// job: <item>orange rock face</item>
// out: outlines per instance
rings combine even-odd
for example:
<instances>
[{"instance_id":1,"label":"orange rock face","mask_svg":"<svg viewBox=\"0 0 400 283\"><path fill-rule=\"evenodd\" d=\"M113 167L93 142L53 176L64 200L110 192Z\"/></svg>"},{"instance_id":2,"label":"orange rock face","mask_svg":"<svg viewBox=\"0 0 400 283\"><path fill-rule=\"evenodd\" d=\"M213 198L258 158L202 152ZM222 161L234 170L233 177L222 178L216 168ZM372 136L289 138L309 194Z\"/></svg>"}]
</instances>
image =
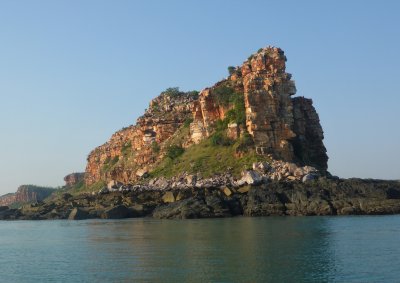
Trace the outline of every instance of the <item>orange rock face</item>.
<instances>
[{"instance_id":1,"label":"orange rock face","mask_svg":"<svg viewBox=\"0 0 400 283\"><path fill-rule=\"evenodd\" d=\"M16 193L12 193L2 196L0 196L0 206L6 206L10 205L14 203L18 203L35 202L44 200L47 197L52 193L54 192L54 189L29 185L23 185L18 188L18 189Z\"/></svg>"},{"instance_id":2,"label":"orange rock face","mask_svg":"<svg viewBox=\"0 0 400 283\"><path fill-rule=\"evenodd\" d=\"M323 142L323 132L319 122L318 115L312 105L312 101L302 98L291 98L296 92L295 82L291 78L291 74L285 72L286 57L281 49L274 47L266 47L254 54L226 80L219 83L208 89L204 90L200 93L199 102L195 105L194 120L191 133L193 142L197 143L210 135L213 123L219 119L224 119L224 114L230 107L224 108L216 103L217 99L214 93L219 84L224 83L233 87L236 91L244 94L244 100L246 116L246 130L252 136L259 154L270 154L278 159L312 165L322 170L326 170L328 157ZM236 136L230 127L227 135Z\"/></svg>"},{"instance_id":3,"label":"orange rock face","mask_svg":"<svg viewBox=\"0 0 400 283\"><path fill-rule=\"evenodd\" d=\"M101 180L105 181L116 180L125 183L133 182L137 180L136 172L140 169L149 168L161 157L156 148L162 147L164 142L169 139L186 120L192 116L193 106L198 95L179 93L174 96L163 94L151 101L150 106L146 113L138 119L136 124L123 129L115 133L108 142L98 147L89 154L85 175L85 182L89 185Z\"/></svg>"}]
</instances>

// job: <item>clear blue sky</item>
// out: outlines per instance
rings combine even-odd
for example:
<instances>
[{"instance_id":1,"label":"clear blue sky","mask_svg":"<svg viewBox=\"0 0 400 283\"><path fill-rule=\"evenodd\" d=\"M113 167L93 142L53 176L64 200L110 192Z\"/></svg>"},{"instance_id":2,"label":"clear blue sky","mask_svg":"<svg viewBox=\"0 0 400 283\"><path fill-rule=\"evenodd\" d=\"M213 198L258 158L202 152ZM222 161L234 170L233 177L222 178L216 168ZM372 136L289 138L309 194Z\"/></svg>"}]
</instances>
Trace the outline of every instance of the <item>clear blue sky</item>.
<instances>
[{"instance_id":1,"label":"clear blue sky","mask_svg":"<svg viewBox=\"0 0 400 283\"><path fill-rule=\"evenodd\" d=\"M18 185L28 183L54 186L63 184L62 177L71 172L84 170L88 153L95 147L105 142L116 130L133 123L148 105L149 101L167 87L179 86L183 90L201 90L226 76L228 65L239 65L253 52L267 45L274 45L283 48L288 58L287 71L293 74L300 95L312 98L319 114L325 133L325 144L328 150L330 172L343 177L367 177L400 179L399 75L400 57L400 1L161 1L69 1L26 1L0 0L0 95L1 99L0 124L0 194L16 190Z\"/></svg>"}]
</instances>

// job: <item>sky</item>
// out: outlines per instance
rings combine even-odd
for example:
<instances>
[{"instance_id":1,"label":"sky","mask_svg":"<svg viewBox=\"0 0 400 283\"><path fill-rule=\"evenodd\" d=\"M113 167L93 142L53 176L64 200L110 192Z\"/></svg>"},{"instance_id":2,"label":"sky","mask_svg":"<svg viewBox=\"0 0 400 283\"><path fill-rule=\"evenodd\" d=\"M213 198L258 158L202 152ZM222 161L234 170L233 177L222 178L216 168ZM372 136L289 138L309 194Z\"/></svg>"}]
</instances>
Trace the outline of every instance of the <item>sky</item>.
<instances>
[{"instance_id":1,"label":"sky","mask_svg":"<svg viewBox=\"0 0 400 283\"><path fill-rule=\"evenodd\" d=\"M167 88L178 86L182 90L201 90L226 77L228 65L239 65L252 53L268 45L281 46L287 57L287 72L292 73L297 87L297 95L312 98L320 117L329 158L329 171L337 176L391 179L400 179L399 79L400 75L400 1L238 1L232 0L168 1L40 0L0 0L0 194L15 191L20 184L63 186L63 177L69 173L84 171L87 156L91 150L107 141L114 132L135 122L148 106L149 101Z\"/></svg>"}]
</instances>

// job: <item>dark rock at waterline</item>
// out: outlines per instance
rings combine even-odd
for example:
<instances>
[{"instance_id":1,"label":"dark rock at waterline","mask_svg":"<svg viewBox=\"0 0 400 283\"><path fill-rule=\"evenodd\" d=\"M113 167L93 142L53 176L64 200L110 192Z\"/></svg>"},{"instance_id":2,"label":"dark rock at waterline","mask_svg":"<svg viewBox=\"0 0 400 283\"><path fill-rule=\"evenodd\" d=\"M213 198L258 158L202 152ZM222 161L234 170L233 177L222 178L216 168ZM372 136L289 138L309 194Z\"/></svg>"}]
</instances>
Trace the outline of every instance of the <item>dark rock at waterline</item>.
<instances>
[{"instance_id":1,"label":"dark rock at waterline","mask_svg":"<svg viewBox=\"0 0 400 283\"><path fill-rule=\"evenodd\" d=\"M70 213L68 217L69 220L82 220L90 218L88 212L80 208L74 208Z\"/></svg>"},{"instance_id":2,"label":"dark rock at waterline","mask_svg":"<svg viewBox=\"0 0 400 283\"><path fill-rule=\"evenodd\" d=\"M174 218L179 219L202 218L206 218L213 217L209 207L208 208L203 199L197 198L190 198L165 205L160 206L155 209L153 213L153 217L163 219L163 218L168 219Z\"/></svg>"},{"instance_id":3,"label":"dark rock at waterline","mask_svg":"<svg viewBox=\"0 0 400 283\"><path fill-rule=\"evenodd\" d=\"M350 179L344 180L321 178L304 182L299 181L289 182L273 182L256 186L234 187L225 187L190 188L171 190L167 191L155 188L121 191L113 191L106 194L70 196L47 202L26 205L20 209L0 208L0 220L29 219L77 219L98 218L111 219L148 216L156 218L173 219L223 217L229 217L241 215L249 216L292 215L347 215L364 214L371 215L400 213L400 183L396 181L389 181L362 179Z\"/></svg>"},{"instance_id":4,"label":"dark rock at waterline","mask_svg":"<svg viewBox=\"0 0 400 283\"><path fill-rule=\"evenodd\" d=\"M7 206L0 206L0 212L8 210L10 208Z\"/></svg>"},{"instance_id":5,"label":"dark rock at waterline","mask_svg":"<svg viewBox=\"0 0 400 283\"><path fill-rule=\"evenodd\" d=\"M134 215L133 211L132 211L124 205L119 205L105 210L101 215L101 218L106 219L117 219L133 217Z\"/></svg>"}]
</instances>

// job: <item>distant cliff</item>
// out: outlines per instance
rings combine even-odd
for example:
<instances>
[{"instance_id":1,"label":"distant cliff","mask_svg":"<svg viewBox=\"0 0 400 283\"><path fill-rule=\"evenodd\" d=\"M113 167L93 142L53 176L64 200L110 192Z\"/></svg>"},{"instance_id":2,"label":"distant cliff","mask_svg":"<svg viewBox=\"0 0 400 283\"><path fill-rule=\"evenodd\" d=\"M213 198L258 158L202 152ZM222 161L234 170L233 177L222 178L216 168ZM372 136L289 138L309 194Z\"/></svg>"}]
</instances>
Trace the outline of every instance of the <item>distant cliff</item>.
<instances>
[{"instance_id":1,"label":"distant cliff","mask_svg":"<svg viewBox=\"0 0 400 283\"><path fill-rule=\"evenodd\" d=\"M53 193L56 189L46 187L42 187L31 185L23 185L18 188L16 193L11 193L1 196L0 197L0 206L9 206L18 203L23 204L21 203L35 202L42 201Z\"/></svg>"},{"instance_id":2,"label":"distant cliff","mask_svg":"<svg viewBox=\"0 0 400 283\"><path fill-rule=\"evenodd\" d=\"M84 180L85 173L71 173L64 177L65 185L67 187L71 187L76 185Z\"/></svg>"},{"instance_id":3,"label":"distant cliff","mask_svg":"<svg viewBox=\"0 0 400 283\"><path fill-rule=\"evenodd\" d=\"M134 183L146 176L179 173L176 168L192 174L201 174L208 170L217 173L223 173L230 170L237 175L244 169L251 166L253 162L273 159L296 163L301 166L307 165L315 167L323 174L327 172L328 157L323 142L323 132L318 115L312 104L312 100L302 97L292 97L296 92L295 83L292 79L292 75L286 72L286 57L280 48L266 47L251 55L240 67L229 67L229 77L200 92L182 92L177 88L168 89L152 100L149 107L136 123L115 133L109 141L93 150L89 155L85 175L85 181L87 185L114 180L124 183Z\"/></svg>"}]
</instances>

